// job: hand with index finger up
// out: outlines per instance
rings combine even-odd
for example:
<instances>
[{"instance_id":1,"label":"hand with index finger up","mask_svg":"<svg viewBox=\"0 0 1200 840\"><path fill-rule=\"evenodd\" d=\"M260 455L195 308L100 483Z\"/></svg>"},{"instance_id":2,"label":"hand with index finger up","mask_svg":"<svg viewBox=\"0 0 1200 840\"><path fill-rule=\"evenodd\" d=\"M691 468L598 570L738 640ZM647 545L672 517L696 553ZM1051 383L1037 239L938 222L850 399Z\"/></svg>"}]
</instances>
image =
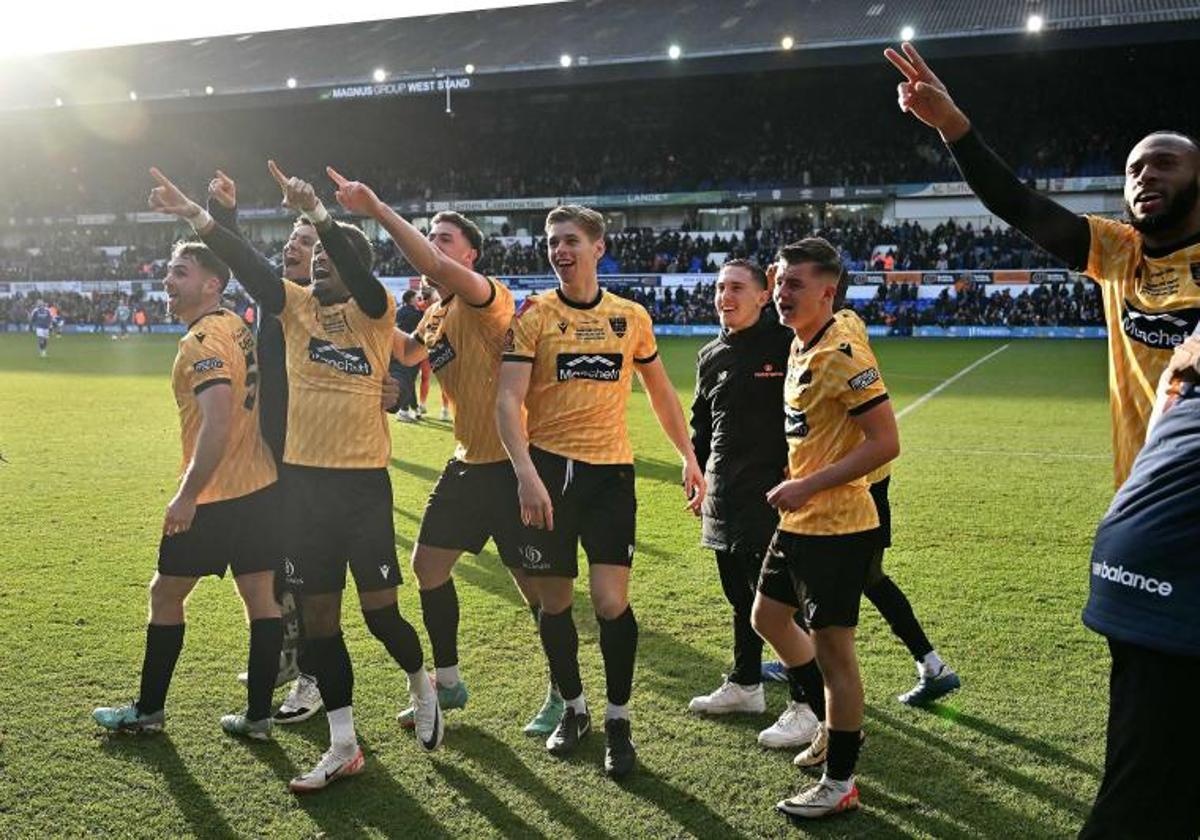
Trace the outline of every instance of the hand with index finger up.
<instances>
[{"instance_id":1,"label":"hand with index finger up","mask_svg":"<svg viewBox=\"0 0 1200 840\"><path fill-rule=\"evenodd\" d=\"M348 180L332 167L326 167L326 173L337 187L335 198L342 207L349 212L362 216L373 216L380 201L374 191L367 185L361 182Z\"/></svg>"},{"instance_id":2,"label":"hand with index finger up","mask_svg":"<svg viewBox=\"0 0 1200 840\"><path fill-rule=\"evenodd\" d=\"M187 196L156 167L151 167L149 171L157 185L151 190L148 201L149 209L162 213L173 215L183 219L191 219L197 216L202 212L203 208Z\"/></svg>"},{"instance_id":3,"label":"hand with index finger up","mask_svg":"<svg viewBox=\"0 0 1200 840\"><path fill-rule=\"evenodd\" d=\"M282 205L290 209L306 213L314 210L320 205L320 201L316 195L313 185L297 177L288 177L279 168L274 160L268 160L268 171L280 187L283 194Z\"/></svg>"},{"instance_id":4,"label":"hand with index finger up","mask_svg":"<svg viewBox=\"0 0 1200 840\"><path fill-rule=\"evenodd\" d=\"M912 44L905 41L901 46L903 55L891 48L885 49L884 56L906 79L897 86L899 107L940 132L945 142L952 142L962 137L970 128L969 120L955 104L945 85L933 72Z\"/></svg>"}]
</instances>

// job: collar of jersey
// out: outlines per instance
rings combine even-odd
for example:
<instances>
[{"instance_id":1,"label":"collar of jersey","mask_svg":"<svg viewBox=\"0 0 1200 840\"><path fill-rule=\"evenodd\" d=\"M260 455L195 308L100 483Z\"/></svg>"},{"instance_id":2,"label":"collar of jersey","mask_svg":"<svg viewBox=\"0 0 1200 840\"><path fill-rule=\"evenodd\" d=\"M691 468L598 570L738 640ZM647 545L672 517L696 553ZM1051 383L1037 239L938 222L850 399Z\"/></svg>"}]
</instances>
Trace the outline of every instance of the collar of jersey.
<instances>
[{"instance_id":1,"label":"collar of jersey","mask_svg":"<svg viewBox=\"0 0 1200 840\"><path fill-rule=\"evenodd\" d=\"M1152 258L1161 258L1194 244L1200 242L1200 230L1194 234L1189 236L1178 242L1166 246L1154 248L1147 246L1143 243L1143 255Z\"/></svg>"},{"instance_id":2,"label":"collar of jersey","mask_svg":"<svg viewBox=\"0 0 1200 840\"><path fill-rule=\"evenodd\" d=\"M560 301L569 307L583 310L595 308L600 303L604 293L603 288L598 288L598 292L594 300L588 303L578 303L567 298L563 293L560 287L555 290Z\"/></svg>"},{"instance_id":3,"label":"collar of jersey","mask_svg":"<svg viewBox=\"0 0 1200 840\"><path fill-rule=\"evenodd\" d=\"M816 346L835 322L835 318L830 318L818 331L809 342L804 345L803 350L807 351Z\"/></svg>"},{"instance_id":4,"label":"collar of jersey","mask_svg":"<svg viewBox=\"0 0 1200 840\"><path fill-rule=\"evenodd\" d=\"M224 314L224 310L221 308L216 308L218 309L211 310L203 314L188 324L187 330L189 330L202 320L212 315Z\"/></svg>"}]
</instances>

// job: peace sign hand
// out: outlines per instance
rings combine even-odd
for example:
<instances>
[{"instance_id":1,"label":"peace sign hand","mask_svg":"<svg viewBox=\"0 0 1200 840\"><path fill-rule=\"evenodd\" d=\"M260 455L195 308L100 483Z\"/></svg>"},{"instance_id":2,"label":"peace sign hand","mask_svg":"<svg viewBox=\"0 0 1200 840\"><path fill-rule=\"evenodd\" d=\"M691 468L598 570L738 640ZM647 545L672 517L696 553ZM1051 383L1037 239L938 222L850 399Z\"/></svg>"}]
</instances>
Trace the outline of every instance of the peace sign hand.
<instances>
[{"instance_id":1,"label":"peace sign hand","mask_svg":"<svg viewBox=\"0 0 1200 840\"><path fill-rule=\"evenodd\" d=\"M279 168L273 160L268 160L268 170L282 190L283 196L282 205L291 209L306 213L316 210L321 202L317 197L313 185L297 177L288 177Z\"/></svg>"},{"instance_id":2,"label":"peace sign hand","mask_svg":"<svg viewBox=\"0 0 1200 840\"><path fill-rule=\"evenodd\" d=\"M156 167L151 167L149 172L158 184L151 190L148 201L149 207L155 211L176 216L183 219L191 219L203 212L203 208L189 198Z\"/></svg>"},{"instance_id":3,"label":"peace sign hand","mask_svg":"<svg viewBox=\"0 0 1200 840\"><path fill-rule=\"evenodd\" d=\"M210 180L208 188L209 195L224 207L232 210L236 205L236 182L222 171L218 169L214 178Z\"/></svg>"},{"instance_id":4,"label":"peace sign hand","mask_svg":"<svg viewBox=\"0 0 1200 840\"><path fill-rule=\"evenodd\" d=\"M359 181L351 181L347 179L331 167L326 167L327 174L337 187L335 198L344 209L352 213L362 216L373 216L380 202L377 196L369 186Z\"/></svg>"},{"instance_id":5,"label":"peace sign hand","mask_svg":"<svg viewBox=\"0 0 1200 840\"><path fill-rule=\"evenodd\" d=\"M969 130L969 121L951 98L945 85L933 72L912 44L906 42L901 45L903 56L891 48L886 49L884 55L906 79L897 86L899 106L901 110L912 114L926 124L938 130L947 142L957 140Z\"/></svg>"}]
</instances>

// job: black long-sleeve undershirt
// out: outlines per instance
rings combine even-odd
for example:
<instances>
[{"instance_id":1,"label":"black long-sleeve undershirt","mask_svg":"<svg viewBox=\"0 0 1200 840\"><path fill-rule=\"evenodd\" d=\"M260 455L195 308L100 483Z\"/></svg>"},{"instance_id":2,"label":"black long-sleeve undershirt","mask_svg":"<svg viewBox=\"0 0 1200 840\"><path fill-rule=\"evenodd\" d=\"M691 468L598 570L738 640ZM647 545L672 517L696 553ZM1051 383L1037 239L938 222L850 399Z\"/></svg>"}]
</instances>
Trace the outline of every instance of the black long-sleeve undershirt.
<instances>
[{"instance_id":1,"label":"black long-sleeve undershirt","mask_svg":"<svg viewBox=\"0 0 1200 840\"><path fill-rule=\"evenodd\" d=\"M342 281L361 310L370 318L377 319L387 315L388 301L386 289L365 264L344 230L334 220L330 219L316 227L321 242L337 270Z\"/></svg>"},{"instance_id":2,"label":"black long-sleeve undershirt","mask_svg":"<svg viewBox=\"0 0 1200 840\"><path fill-rule=\"evenodd\" d=\"M206 204L206 208L212 218L220 225L234 233L240 233L237 218L237 205L231 208L225 206L213 196L209 195Z\"/></svg>"},{"instance_id":3,"label":"black long-sleeve undershirt","mask_svg":"<svg viewBox=\"0 0 1200 840\"><path fill-rule=\"evenodd\" d=\"M276 315L282 313L285 303L284 282L275 266L259 252L239 233L235 233L215 222L210 229L201 235L202 241L212 249L214 253L228 265L233 274L251 297L269 314Z\"/></svg>"},{"instance_id":4,"label":"black long-sleeve undershirt","mask_svg":"<svg viewBox=\"0 0 1200 840\"><path fill-rule=\"evenodd\" d=\"M960 139L948 145L965 180L987 209L1026 235L1038 245L1077 271L1086 268L1091 242L1090 227L1087 220L1025 185L972 128Z\"/></svg>"}]
</instances>

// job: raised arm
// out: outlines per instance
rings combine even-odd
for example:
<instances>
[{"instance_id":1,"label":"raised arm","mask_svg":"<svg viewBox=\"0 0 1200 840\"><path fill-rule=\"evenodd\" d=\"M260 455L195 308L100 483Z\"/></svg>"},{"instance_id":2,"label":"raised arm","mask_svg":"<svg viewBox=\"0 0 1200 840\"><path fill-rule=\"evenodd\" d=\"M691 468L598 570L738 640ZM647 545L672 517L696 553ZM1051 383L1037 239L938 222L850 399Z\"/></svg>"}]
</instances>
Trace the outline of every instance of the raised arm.
<instances>
[{"instance_id":1,"label":"raised arm","mask_svg":"<svg viewBox=\"0 0 1200 840\"><path fill-rule=\"evenodd\" d=\"M902 55L889 47L884 54L906 79L898 85L899 107L938 131L953 155L963 177L983 204L993 213L1023 233L1044 249L1076 269L1086 268L1090 246L1090 229L1088 221L1025 185L973 129L965 113L955 104L943 82L936 76L913 46L905 42Z\"/></svg>"},{"instance_id":2,"label":"raised arm","mask_svg":"<svg viewBox=\"0 0 1200 840\"><path fill-rule=\"evenodd\" d=\"M158 169L152 167L149 172L157 183L150 193L149 206L156 211L177 216L187 222L207 245L229 266L233 274L254 300L271 314L281 313L284 303L283 282L274 266L242 236L219 225L208 212L187 196Z\"/></svg>"},{"instance_id":3,"label":"raised arm","mask_svg":"<svg viewBox=\"0 0 1200 840\"><path fill-rule=\"evenodd\" d=\"M651 405L660 425L682 460L682 483L687 501L687 507L698 514L706 491L704 474L698 462L683 414L681 404L660 357L656 356L650 361L637 364L637 371L649 398Z\"/></svg>"},{"instance_id":4,"label":"raised arm","mask_svg":"<svg viewBox=\"0 0 1200 840\"><path fill-rule=\"evenodd\" d=\"M343 208L352 213L373 218L385 229L412 266L418 271L473 306L484 306L490 302L494 293L490 281L479 273L446 256L413 226L384 202L379 199L371 188L361 182L348 180L331 167L327 167L327 173L337 186L336 198Z\"/></svg>"},{"instance_id":5,"label":"raised arm","mask_svg":"<svg viewBox=\"0 0 1200 840\"><path fill-rule=\"evenodd\" d=\"M388 314L388 300L387 291L355 249L345 231L330 215L316 194L313 185L296 177L287 177L272 160L268 160L268 169L284 193L284 206L298 210L313 222L321 242L351 296L367 316L378 320Z\"/></svg>"}]
</instances>

